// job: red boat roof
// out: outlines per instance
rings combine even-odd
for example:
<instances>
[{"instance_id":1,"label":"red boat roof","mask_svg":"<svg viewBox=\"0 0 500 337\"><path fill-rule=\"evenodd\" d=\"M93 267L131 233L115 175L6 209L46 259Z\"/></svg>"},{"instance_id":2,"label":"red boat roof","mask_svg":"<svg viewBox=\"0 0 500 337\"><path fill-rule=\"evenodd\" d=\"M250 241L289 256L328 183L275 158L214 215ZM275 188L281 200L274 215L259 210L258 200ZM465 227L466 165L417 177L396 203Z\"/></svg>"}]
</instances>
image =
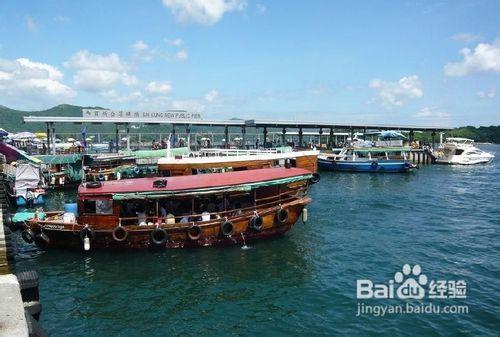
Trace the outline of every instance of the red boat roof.
<instances>
[{"instance_id":1,"label":"red boat roof","mask_svg":"<svg viewBox=\"0 0 500 337\"><path fill-rule=\"evenodd\" d=\"M214 173L184 176L143 178L119 180L108 181L102 182L102 186L97 188L89 188L81 184L78 190L79 195L97 195L120 193L163 191L177 191L221 187L239 185L262 182L311 174L308 170L297 168L267 168L265 169L260 169L219 173ZM158 188L152 186L154 182L160 180L167 180L166 186Z\"/></svg>"}]
</instances>

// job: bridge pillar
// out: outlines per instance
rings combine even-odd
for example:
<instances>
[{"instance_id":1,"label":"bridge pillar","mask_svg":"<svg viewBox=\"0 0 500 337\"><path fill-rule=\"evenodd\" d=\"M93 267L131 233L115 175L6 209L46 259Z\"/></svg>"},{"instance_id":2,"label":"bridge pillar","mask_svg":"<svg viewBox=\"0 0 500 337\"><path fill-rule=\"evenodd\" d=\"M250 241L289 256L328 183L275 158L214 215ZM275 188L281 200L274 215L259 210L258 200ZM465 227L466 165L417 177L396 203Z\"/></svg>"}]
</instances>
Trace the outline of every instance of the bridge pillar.
<instances>
[{"instance_id":1,"label":"bridge pillar","mask_svg":"<svg viewBox=\"0 0 500 337\"><path fill-rule=\"evenodd\" d=\"M302 147L303 145L303 129L301 128L299 128L299 134L298 132L299 140L299 147Z\"/></svg>"}]
</instances>

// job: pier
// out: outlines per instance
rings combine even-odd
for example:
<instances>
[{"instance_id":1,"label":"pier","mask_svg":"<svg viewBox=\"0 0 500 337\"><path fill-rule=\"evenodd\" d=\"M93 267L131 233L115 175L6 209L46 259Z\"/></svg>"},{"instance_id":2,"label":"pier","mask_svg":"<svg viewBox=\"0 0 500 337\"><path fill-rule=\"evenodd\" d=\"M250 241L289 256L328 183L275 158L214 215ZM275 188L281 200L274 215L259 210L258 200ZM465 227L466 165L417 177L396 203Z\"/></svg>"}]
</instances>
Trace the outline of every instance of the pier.
<instances>
[{"instance_id":1,"label":"pier","mask_svg":"<svg viewBox=\"0 0 500 337\"><path fill-rule=\"evenodd\" d=\"M12 230L7 226L9 218L3 171L4 163L3 156L0 156L0 200L1 204L0 219L0 337L25 337L23 336L43 337L48 335L38 324L41 308L39 300L38 285L38 276L36 272L32 271L25 271L14 274L11 263L14 258L14 246L12 240Z\"/></svg>"},{"instance_id":2,"label":"pier","mask_svg":"<svg viewBox=\"0 0 500 337\"><path fill-rule=\"evenodd\" d=\"M147 117L132 117L132 112L130 117L103 117L100 113L97 117L84 111L83 117L25 116L24 123L34 123L45 124L47 135L47 149L55 155L56 125L62 123L67 123L81 125L96 125L109 124L114 125L115 133L106 135L106 139L114 141L114 150L118 151L121 147L130 150L134 145L131 139L134 135L136 146L141 146L145 140L141 133L131 133L131 127L136 124L165 126L165 134L170 132L174 137L174 147L176 136L184 136L186 140L186 146L196 145L199 135L193 132L193 128L208 130L216 128L219 132L198 132L202 134L211 134L211 144L220 143L221 147L228 148L231 136L240 138L240 147L250 147L257 142L264 147L272 147L275 143L283 144L292 143L297 147L307 147L306 138L314 139L320 149L333 147L338 141L348 137L352 139L357 132L362 133L365 140L367 132L379 131L396 130L408 132L408 140L412 144L416 132L430 132L432 136L431 147L435 147L437 133L453 129L448 127L413 125L357 123L343 123L323 121L296 121L244 119L218 120L188 119L154 119L147 113L141 113ZM428 162L427 156L420 154L415 154L415 161ZM155 133L152 139L161 140L162 134ZM98 142L102 141L100 133L93 132L97 137ZM126 138L126 144L120 146L122 137ZM185 110L182 114L190 115ZM110 109L110 114L115 112Z\"/></svg>"}]
</instances>

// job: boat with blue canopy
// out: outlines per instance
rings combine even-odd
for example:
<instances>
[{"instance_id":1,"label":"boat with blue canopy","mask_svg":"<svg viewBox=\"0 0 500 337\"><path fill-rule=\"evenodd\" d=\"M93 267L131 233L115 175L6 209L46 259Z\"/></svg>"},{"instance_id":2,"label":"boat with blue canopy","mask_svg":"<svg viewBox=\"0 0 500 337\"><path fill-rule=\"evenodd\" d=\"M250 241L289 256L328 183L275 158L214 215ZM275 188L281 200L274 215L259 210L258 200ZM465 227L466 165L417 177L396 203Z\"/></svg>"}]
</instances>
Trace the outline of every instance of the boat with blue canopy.
<instances>
[{"instance_id":1,"label":"boat with blue canopy","mask_svg":"<svg viewBox=\"0 0 500 337\"><path fill-rule=\"evenodd\" d=\"M417 167L409 161L407 155L410 151L410 147L346 147L341 149L333 149L332 153L323 153L318 156L318 167L323 170L332 171L361 172L375 172L379 173L388 172L407 172Z\"/></svg>"}]
</instances>

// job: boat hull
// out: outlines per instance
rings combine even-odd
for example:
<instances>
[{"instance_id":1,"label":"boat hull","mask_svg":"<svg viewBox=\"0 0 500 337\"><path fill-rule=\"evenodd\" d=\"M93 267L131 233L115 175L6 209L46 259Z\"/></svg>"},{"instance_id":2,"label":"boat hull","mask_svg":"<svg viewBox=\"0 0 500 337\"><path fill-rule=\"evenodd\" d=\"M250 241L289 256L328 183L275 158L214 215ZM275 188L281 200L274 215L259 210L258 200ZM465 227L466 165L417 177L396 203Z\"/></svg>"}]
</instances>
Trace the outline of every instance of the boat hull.
<instances>
[{"instance_id":1,"label":"boat hull","mask_svg":"<svg viewBox=\"0 0 500 337\"><path fill-rule=\"evenodd\" d=\"M320 169L330 171L357 172L396 173L408 172L410 170L415 167L409 161L401 160L390 160L368 161L349 161L345 160L339 161L318 158L318 165Z\"/></svg>"},{"instance_id":2,"label":"boat hull","mask_svg":"<svg viewBox=\"0 0 500 337\"><path fill-rule=\"evenodd\" d=\"M262 229L257 231L250 228L250 219L254 214L253 212L245 213L228 219L234 226L233 234L229 236L222 234L221 225L223 219L194 223L202 230L199 238L194 239L188 235L188 230L191 224L183 224L163 225L158 227L166 230L168 234L168 240L163 244L158 246L151 242L151 234L157 227L156 225L140 226L126 226L128 234L126 240L119 242L113 237L112 232L114 228L100 229L98 224L88 224L94 231L94 236L90 242L90 250L117 249L156 249L189 248L236 245L267 239L282 235L289 231L299 218L303 209L310 201L310 197L304 197L282 206L288 211L288 216L285 222L279 222L276 215L278 207L258 211L263 221ZM84 246L81 233L84 226L77 224L48 221L32 220L28 226L36 236L43 232L50 241L41 248L58 248L84 250Z\"/></svg>"}]
</instances>

